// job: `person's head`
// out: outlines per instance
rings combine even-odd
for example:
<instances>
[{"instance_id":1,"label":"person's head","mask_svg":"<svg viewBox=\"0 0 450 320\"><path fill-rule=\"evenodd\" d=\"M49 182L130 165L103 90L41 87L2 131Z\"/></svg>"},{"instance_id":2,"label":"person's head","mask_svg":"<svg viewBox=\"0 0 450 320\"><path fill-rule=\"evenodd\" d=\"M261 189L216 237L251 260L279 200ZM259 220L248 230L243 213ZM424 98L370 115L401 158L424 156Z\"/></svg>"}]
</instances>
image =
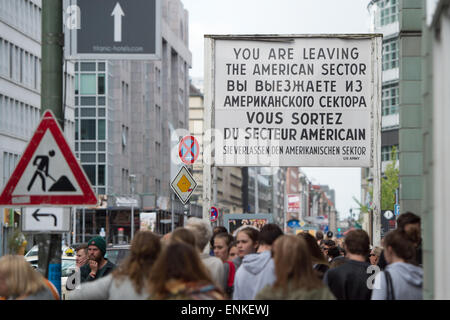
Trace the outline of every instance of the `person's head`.
<instances>
[{"instance_id":1,"label":"person's head","mask_svg":"<svg viewBox=\"0 0 450 320\"><path fill-rule=\"evenodd\" d=\"M317 241L323 240L324 236L323 232L319 230L315 233L315 237Z\"/></svg>"},{"instance_id":2,"label":"person's head","mask_svg":"<svg viewBox=\"0 0 450 320\"><path fill-rule=\"evenodd\" d=\"M195 249L196 247L196 239L194 233L190 230L182 227L178 227L172 232L170 240L172 242L183 242L192 245Z\"/></svg>"},{"instance_id":3,"label":"person's head","mask_svg":"<svg viewBox=\"0 0 450 320\"><path fill-rule=\"evenodd\" d=\"M225 233L223 232L227 233L229 231L223 226L217 226L213 228L213 235L220 233Z\"/></svg>"},{"instance_id":4,"label":"person's head","mask_svg":"<svg viewBox=\"0 0 450 320\"><path fill-rule=\"evenodd\" d=\"M182 242L172 242L165 247L156 261L149 276L149 284L150 292L155 299L164 299L169 293L168 284L175 280L183 282L192 282L197 283L201 282L207 284L214 284L205 266L202 262L197 250L190 245Z\"/></svg>"},{"instance_id":5,"label":"person's head","mask_svg":"<svg viewBox=\"0 0 450 320\"><path fill-rule=\"evenodd\" d=\"M265 224L261 229L258 236L258 240L259 246L264 247L264 250L270 250L270 249L274 242L279 236L283 235L283 232L279 226L275 224L271 223L267 224Z\"/></svg>"},{"instance_id":6,"label":"person's head","mask_svg":"<svg viewBox=\"0 0 450 320\"><path fill-rule=\"evenodd\" d=\"M161 251L161 244L159 236L150 231L138 231L131 242L130 253L120 266L113 272L114 277L118 279L123 278L123 276L128 276L132 283L136 291L140 293L148 276L151 272L151 269Z\"/></svg>"},{"instance_id":7,"label":"person's head","mask_svg":"<svg viewBox=\"0 0 450 320\"><path fill-rule=\"evenodd\" d=\"M225 232L221 232L213 236L213 244L214 256L215 256L219 258L224 262L228 260L229 254L230 246L234 239L229 233Z\"/></svg>"},{"instance_id":8,"label":"person's head","mask_svg":"<svg viewBox=\"0 0 450 320\"><path fill-rule=\"evenodd\" d=\"M82 244L75 248L76 256L76 264L79 268L80 267L87 263L88 259L88 248L87 244Z\"/></svg>"},{"instance_id":9,"label":"person's head","mask_svg":"<svg viewBox=\"0 0 450 320\"><path fill-rule=\"evenodd\" d=\"M238 252L238 256L241 258L248 254L256 252L258 247L258 242L259 232L256 228L250 227L245 227L237 232L236 239Z\"/></svg>"},{"instance_id":10,"label":"person's head","mask_svg":"<svg viewBox=\"0 0 450 320\"><path fill-rule=\"evenodd\" d=\"M382 248L380 247L374 247L371 251L369 255L369 259L371 264L373 265L377 265L379 260L380 254L381 256Z\"/></svg>"},{"instance_id":11,"label":"person's head","mask_svg":"<svg viewBox=\"0 0 450 320\"><path fill-rule=\"evenodd\" d=\"M296 235L303 238L306 242L308 246L310 254L311 254L312 262L314 264L326 264L328 263L321 249L317 243L317 239L316 239L310 234L306 232L300 232L300 233Z\"/></svg>"},{"instance_id":12,"label":"person's head","mask_svg":"<svg viewBox=\"0 0 450 320\"><path fill-rule=\"evenodd\" d=\"M420 217L415 214L411 212L407 212L400 215L397 220L397 226L400 231L404 232L409 239L416 245L420 243L421 239L421 221Z\"/></svg>"},{"instance_id":13,"label":"person's head","mask_svg":"<svg viewBox=\"0 0 450 320\"><path fill-rule=\"evenodd\" d=\"M187 220L185 227L189 230L192 231L195 237L196 241L196 246L202 253L205 248L210 240L212 235L212 229L210 223L197 217L192 217Z\"/></svg>"},{"instance_id":14,"label":"person's head","mask_svg":"<svg viewBox=\"0 0 450 320\"><path fill-rule=\"evenodd\" d=\"M337 246L330 246L328 250L328 256L331 260L336 258L340 256L341 255L339 250Z\"/></svg>"},{"instance_id":15,"label":"person's head","mask_svg":"<svg viewBox=\"0 0 450 320\"><path fill-rule=\"evenodd\" d=\"M414 244L404 235L406 234L399 230L392 230L386 235L384 243L385 247L384 253L386 261L388 264L392 263L395 259L399 260L403 260L403 262L414 263L415 259L415 251Z\"/></svg>"},{"instance_id":16,"label":"person's head","mask_svg":"<svg viewBox=\"0 0 450 320\"><path fill-rule=\"evenodd\" d=\"M333 232L332 231L328 231L326 235L327 239L330 240L333 238Z\"/></svg>"},{"instance_id":17,"label":"person's head","mask_svg":"<svg viewBox=\"0 0 450 320\"><path fill-rule=\"evenodd\" d=\"M362 256L366 259L370 249L370 241L367 232L361 229L356 229L358 230L353 230L349 231L345 238L344 243L344 249L347 251L345 252L350 254Z\"/></svg>"},{"instance_id":18,"label":"person's head","mask_svg":"<svg viewBox=\"0 0 450 320\"><path fill-rule=\"evenodd\" d=\"M88 256L89 260L92 260L97 262L98 263L102 262L106 253L106 243L103 237L99 236L98 236L91 238L88 242Z\"/></svg>"},{"instance_id":19,"label":"person's head","mask_svg":"<svg viewBox=\"0 0 450 320\"><path fill-rule=\"evenodd\" d=\"M314 272L312 266L312 261L308 246L303 237L299 237L292 235L283 235L276 240L272 248L272 252L274 260L275 272L276 280L273 287L286 289L290 281L294 288L302 288L309 290L323 286L320 280Z\"/></svg>"},{"instance_id":20,"label":"person's head","mask_svg":"<svg viewBox=\"0 0 450 320\"><path fill-rule=\"evenodd\" d=\"M6 255L0 258L0 297L13 298L22 297L34 294L43 289L46 288L46 285L44 277L28 263L22 255Z\"/></svg>"},{"instance_id":21,"label":"person's head","mask_svg":"<svg viewBox=\"0 0 450 320\"><path fill-rule=\"evenodd\" d=\"M331 247L335 246L335 242L332 240L323 240L322 244L321 242L321 247L320 247L324 256L327 257L328 257L328 251L330 248Z\"/></svg>"},{"instance_id":22,"label":"person's head","mask_svg":"<svg viewBox=\"0 0 450 320\"><path fill-rule=\"evenodd\" d=\"M233 241L230 245L229 249L229 253L228 258L227 260L231 261L237 257L238 257L237 241Z\"/></svg>"}]
</instances>

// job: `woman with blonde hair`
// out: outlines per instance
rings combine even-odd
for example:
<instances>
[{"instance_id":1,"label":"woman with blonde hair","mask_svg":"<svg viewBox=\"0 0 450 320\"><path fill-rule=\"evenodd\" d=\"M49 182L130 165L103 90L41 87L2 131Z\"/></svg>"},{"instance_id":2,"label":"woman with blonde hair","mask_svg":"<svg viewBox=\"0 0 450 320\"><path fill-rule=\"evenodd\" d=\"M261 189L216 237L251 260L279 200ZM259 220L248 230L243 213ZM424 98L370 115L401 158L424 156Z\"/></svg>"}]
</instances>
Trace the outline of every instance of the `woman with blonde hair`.
<instances>
[{"instance_id":1,"label":"woman with blonde hair","mask_svg":"<svg viewBox=\"0 0 450 320\"><path fill-rule=\"evenodd\" d=\"M303 238L292 235L284 235L275 240L272 250L274 259L276 282L271 286L267 286L258 293L254 299L258 300L334 300L335 298L314 272L312 265L312 260L307 243Z\"/></svg>"},{"instance_id":2,"label":"woman with blonde hair","mask_svg":"<svg viewBox=\"0 0 450 320\"><path fill-rule=\"evenodd\" d=\"M55 287L28 263L22 255L6 255L0 258L0 295L3 299L14 300L59 300L59 295Z\"/></svg>"},{"instance_id":3,"label":"woman with blonde hair","mask_svg":"<svg viewBox=\"0 0 450 320\"><path fill-rule=\"evenodd\" d=\"M68 300L144 300L148 298L148 277L151 273L151 269L161 250L161 245L159 236L150 231L138 231L132 241L129 255L112 273L107 276L95 281L81 284L81 288L71 291L68 295Z\"/></svg>"}]
</instances>

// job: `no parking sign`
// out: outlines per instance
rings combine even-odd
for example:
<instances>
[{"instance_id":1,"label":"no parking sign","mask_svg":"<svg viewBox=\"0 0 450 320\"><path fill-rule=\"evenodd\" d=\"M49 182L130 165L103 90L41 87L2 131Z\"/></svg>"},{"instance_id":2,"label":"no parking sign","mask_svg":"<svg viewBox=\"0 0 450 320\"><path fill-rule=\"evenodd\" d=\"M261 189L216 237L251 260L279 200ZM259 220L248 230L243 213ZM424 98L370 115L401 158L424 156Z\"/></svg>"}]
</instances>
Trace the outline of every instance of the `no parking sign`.
<instances>
[{"instance_id":1,"label":"no parking sign","mask_svg":"<svg viewBox=\"0 0 450 320\"><path fill-rule=\"evenodd\" d=\"M199 155L199 145L195 137L193 136L186 136L180 141L179 148L179 155L181 159L181 161L187 165L191 165L195 162Z\"/></svg>"},{"instance_id":2,"label":"no parking sign","mask_svg":"<svg viewBox=\"0 0 450 320\"><path fill-rule=\"evenodd\" d=\"M211 207L210 212L210 220L211 222L215 222L218 218L218 209L215 207Z\"/></svg>"}]
</instances>

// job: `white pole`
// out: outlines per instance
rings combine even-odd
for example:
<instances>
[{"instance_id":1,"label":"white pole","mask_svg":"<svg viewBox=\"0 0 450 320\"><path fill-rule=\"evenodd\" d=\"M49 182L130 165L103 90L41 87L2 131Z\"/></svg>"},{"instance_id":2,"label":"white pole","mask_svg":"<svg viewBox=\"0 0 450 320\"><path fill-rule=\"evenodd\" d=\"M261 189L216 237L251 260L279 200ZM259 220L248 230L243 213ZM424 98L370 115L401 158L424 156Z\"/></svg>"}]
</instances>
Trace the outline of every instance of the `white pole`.
<instances>
[{"instance_id":1,"label":"white pole","mask_svg":"<svg viewBox=\"0 0 450 320\"><path fill-rule=\"evenodd\" d=\"M255 214L258 214L259 212L259 197L258 180L258 167L255 167Z\"/></svg>"},{"instance_id":2,"label":"white pole","mask_svg":"<svg viewBox=\"0 0 450 320\"><path fill-rule=\"evenodd\" d=\"M203 144L203 203L202 218L206 221L210 221L209 213L211 206L211 163L212 157L211 153L212 149L212 136L211 132L212 120L213 96L213 86L214 64L213 62L214 58L213 39L209 38L205 38L204 46L205 54L204 53L205 61L204 75L205 82L204 91L205 89L204 102L204 132L210 137L205 137ZM206 138L210 138L207 142ZM208 143L210 148L208 150Z\"/></svg>"},{"instance_id":3,"label":"white pole","mask_svg":"<svg viewBox=\"0 0 450 320\"><path fill-rule=\"evenodd\" d=\"M130 243L132 239L133 239L134 235L134 196L133 199L131 210L131 236Z\"/></svg>"},{"instance_id":4,"label":"white pole","mask_svg":"<svg viewBox=\"0 0 450 320\"><path fill-rule=\"evenodd\" d=\"M76 207L70 209L72 209L72 215L73 227L72 232L73 230L72 239L72 243L73 245L76 241L76 217L77 211Z\"/></svg>"},{"instance_id":5,"label":"white pole","mask_svg":"<svg viewBox=\"0 0 450 320\"><path fill-rule=\"evenodd\" d=\"M174 230L174 196L172 191L171 193L171 232L175 231Z\"/></svg>"},{"instance_id":6,"label":"white pole","mask_svg":"<svg viewBox=\"0 0 450 320\"><path fill-rule=\"evenodd\" d=\"M85 241L85 208L83 208L82 221L82 240L84 244Z\"/></svg>"},{"instance_id":7,"label":"white pole","mask_svg":"<svg viewBox=\"0 0 450 320\"><path fill-rule=\"evenodd\" d=\"M214 166L213 171L213 179L212 183L213 191L213 205L217 207L217 168L218 167ZM216 220L215 225L216 227L219 223L219 220Z\"/></svg>"},{"instance_id":8,"label":"white pole","mask_svg":"<svg viewBox=\"0 0 450 320\"><path fill-rule=\"evenodd\" d=\"M373 116L374 114L374 139L373 162L373 199L374 203L373 216L373 246L379 246L381 242L381 181L382 177L381 170L381 84L382 86L381 77L382 37L376 37L372 39L375 56L373 59L374 91Z\"/></svg>"}]
</instances>

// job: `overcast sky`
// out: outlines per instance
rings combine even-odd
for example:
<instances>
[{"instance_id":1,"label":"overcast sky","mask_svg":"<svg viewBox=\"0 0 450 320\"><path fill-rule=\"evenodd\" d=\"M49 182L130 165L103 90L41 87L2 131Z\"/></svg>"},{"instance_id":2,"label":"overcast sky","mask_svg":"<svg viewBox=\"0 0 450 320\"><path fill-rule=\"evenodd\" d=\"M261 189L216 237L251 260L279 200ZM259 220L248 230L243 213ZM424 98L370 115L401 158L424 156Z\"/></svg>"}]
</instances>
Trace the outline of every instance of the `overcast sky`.
<instances>
[{"instance_id":1,"label":"overcast sky","mask_svg":"<svg viewBox=\"0 0 450 320\"><path fill-rule=\"evenodd\" d=\"M226 0L181 0L189 14L189 47L192 53L192 67L190 71L190 77L203 78L203 66L204 34L278 34L343 33L369 33L370 17L367 8L368 0ZM336 206L342 218L348 215L349 209L357 206L352 197L360 198L360 168L301 168L315 184L327 184L336 191Z\"/></svg>"}]
</instances>

